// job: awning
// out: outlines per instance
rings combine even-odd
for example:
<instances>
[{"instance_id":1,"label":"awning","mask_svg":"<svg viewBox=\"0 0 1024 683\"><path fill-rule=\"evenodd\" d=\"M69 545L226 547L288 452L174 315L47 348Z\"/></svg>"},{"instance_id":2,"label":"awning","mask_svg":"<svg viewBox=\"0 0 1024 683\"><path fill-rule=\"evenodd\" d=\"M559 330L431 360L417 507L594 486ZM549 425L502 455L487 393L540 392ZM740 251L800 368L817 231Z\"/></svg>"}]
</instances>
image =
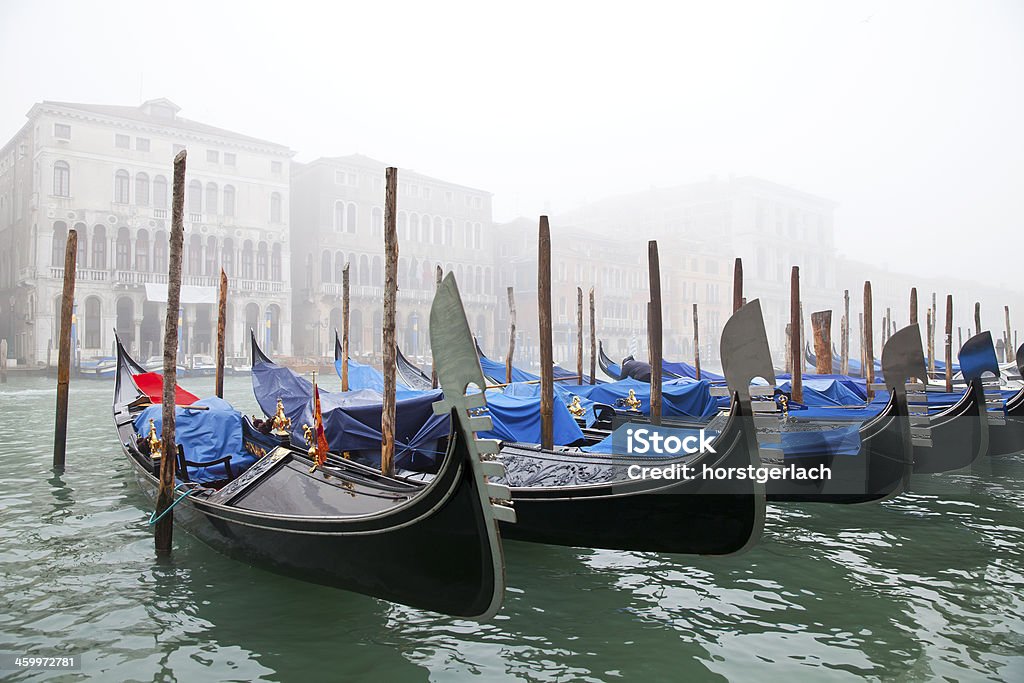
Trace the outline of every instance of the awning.
<instances>
[{"instance_id":1,"label":"awning","mask_svg":"<svg viewBox=\"0 0 1024 683\"><path fill-rule=\"evenodd\" d=\"M218 300L218 292L216 287L183 285L180 290L180 304L216 304ZM167 285L158 283L145 283L147 301L161 303L167 303Z\"/></svg>"}]
</instances>

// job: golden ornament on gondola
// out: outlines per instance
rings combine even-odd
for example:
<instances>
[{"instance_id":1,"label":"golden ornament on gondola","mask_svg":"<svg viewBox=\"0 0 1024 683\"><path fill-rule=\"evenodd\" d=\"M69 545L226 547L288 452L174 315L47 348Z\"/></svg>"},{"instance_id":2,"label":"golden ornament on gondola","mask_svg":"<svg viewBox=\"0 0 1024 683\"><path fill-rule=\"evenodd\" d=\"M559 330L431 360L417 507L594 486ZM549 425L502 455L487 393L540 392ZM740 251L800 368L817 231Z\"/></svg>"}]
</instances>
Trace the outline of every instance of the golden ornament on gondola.
<instances>
[{"instance_id":1,"label":"golden ornament on gondola","mask_svg":"<svg viewBox=\"0 0 1024 683\"><path fill-rule=\"evenodd\" d=\"M149 419L149 431L147 439L149 445L151 458L155 460L162 456L162 441L157 433L154 419Z\"/></svg>"},{"instance_id":2,"label":"golden ornament on gondola","mask_svg":"<svg viewBox=\"0 0 1024 683\"><path fill-rule=\"evenodd\" d=\"M291 427L291 420L286 416L283 404L282 399L278 397L276 411L272 419L272 432L277 435L287 435Z\"/></svg>"},{"instance_id":3,"label":"golden ornament on gondola","mask_svg":"<svg viewBox=\"0 0 1024 683\"><path fill-rule=\"evenodd\" d=\"M641 401L637 398L633 389L629 389L628 394L625 400L625 405L629 408L633 410L639 410L641 406Z\"/></svg>"},{"instance_id":4,"label":"golden ornament on gondola","mask_svg":"<svg viewBox=\"0 0 1024 683\"><path fill-rule=\"evenodd\" d=\"M585 414L585 410L581 404L579 395L574 395L572 402L568 407L569 412L575 417L581 417Z\"/></svg>"}]
</instances>

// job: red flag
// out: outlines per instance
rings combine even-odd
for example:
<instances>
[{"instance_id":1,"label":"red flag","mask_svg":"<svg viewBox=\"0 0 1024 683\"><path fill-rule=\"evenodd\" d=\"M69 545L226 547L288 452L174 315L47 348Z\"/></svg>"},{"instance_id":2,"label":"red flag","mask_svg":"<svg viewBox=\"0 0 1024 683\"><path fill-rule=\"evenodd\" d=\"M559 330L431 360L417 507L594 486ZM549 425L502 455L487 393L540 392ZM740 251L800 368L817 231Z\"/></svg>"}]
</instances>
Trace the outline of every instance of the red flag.
<instances>
[{"instance_id":1,"label":"red flag","mask_svg":"<svg viewBox=\"0 0 1024 683\"><path fill-rule=\"evenodd\" d=\"M328 444L326 439L322 416L320 398L318 388L315 382L315 374L314 376L314 423L315 443L316 451L314 461L317 466L321 466L326 462L328 451Z\"/></svg>"}]
</instances>

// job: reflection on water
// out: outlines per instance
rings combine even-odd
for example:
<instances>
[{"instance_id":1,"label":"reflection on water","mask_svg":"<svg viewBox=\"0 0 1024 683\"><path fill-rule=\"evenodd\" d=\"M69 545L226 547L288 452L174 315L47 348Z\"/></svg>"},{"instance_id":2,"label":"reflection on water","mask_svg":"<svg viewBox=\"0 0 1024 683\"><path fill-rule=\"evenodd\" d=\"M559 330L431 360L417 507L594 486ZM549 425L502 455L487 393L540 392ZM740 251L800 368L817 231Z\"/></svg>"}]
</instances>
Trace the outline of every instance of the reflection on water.
<instances>
[{"instance_id":1,"label":"reflection on water","mask_svg":"<svg viewBox=\"0 0 1024 683\"><path fill-rule=\"evenodd\" d=\"M59 477L50 472L53 393L47 380L13 377L0 396L0 652L83 655L82 671L65 678L92 676L112 680L298 680L366 676L396 681L507 675L540 680L688 677L738 679L811 676L815 679L895 678L915 680L1024 679L1024 456L1013 456L976 467L970 473L917 477L911 492L885 504L854 507L791 505L770 508L764 541L745 556L713 559L561 548L511 542L505 544L509 588L502 613L488 625L439 616L277 576L231 561L179 531L171 560L156 561L146 521L150 512L119 452L109 416L111 383L83 381L72 383L67 471ZM226 396L247 413L257 411L246 377L228 378ZM191 380L189 387L208 394L213 380ZM37 680L58 674L15 674L12 680Z\"/></svg>"}]
</instances>

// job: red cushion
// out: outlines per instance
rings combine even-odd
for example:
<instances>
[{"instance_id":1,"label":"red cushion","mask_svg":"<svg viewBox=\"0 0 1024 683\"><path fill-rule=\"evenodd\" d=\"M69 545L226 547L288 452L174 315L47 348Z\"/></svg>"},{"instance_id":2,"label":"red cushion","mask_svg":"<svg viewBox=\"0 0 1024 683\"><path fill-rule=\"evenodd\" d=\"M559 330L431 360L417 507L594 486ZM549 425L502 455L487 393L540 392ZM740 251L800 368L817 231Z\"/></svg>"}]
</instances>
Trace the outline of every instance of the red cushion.
<instances>
[{"instance_id":1,"label":"red cushion","mask_svg":"<svg viewBox=\"0 0 1024 683\"><path fill-rule=\"evenodd\" d=\"M133 375L133 379L140 390L148 396L153 403L162 403L163 381L163 376L157 373L151 372L147 373ZM175 405L190 405L199 400L199 398L181 387L176 385L175 390Z\"/></svg>"}]
</instances>

